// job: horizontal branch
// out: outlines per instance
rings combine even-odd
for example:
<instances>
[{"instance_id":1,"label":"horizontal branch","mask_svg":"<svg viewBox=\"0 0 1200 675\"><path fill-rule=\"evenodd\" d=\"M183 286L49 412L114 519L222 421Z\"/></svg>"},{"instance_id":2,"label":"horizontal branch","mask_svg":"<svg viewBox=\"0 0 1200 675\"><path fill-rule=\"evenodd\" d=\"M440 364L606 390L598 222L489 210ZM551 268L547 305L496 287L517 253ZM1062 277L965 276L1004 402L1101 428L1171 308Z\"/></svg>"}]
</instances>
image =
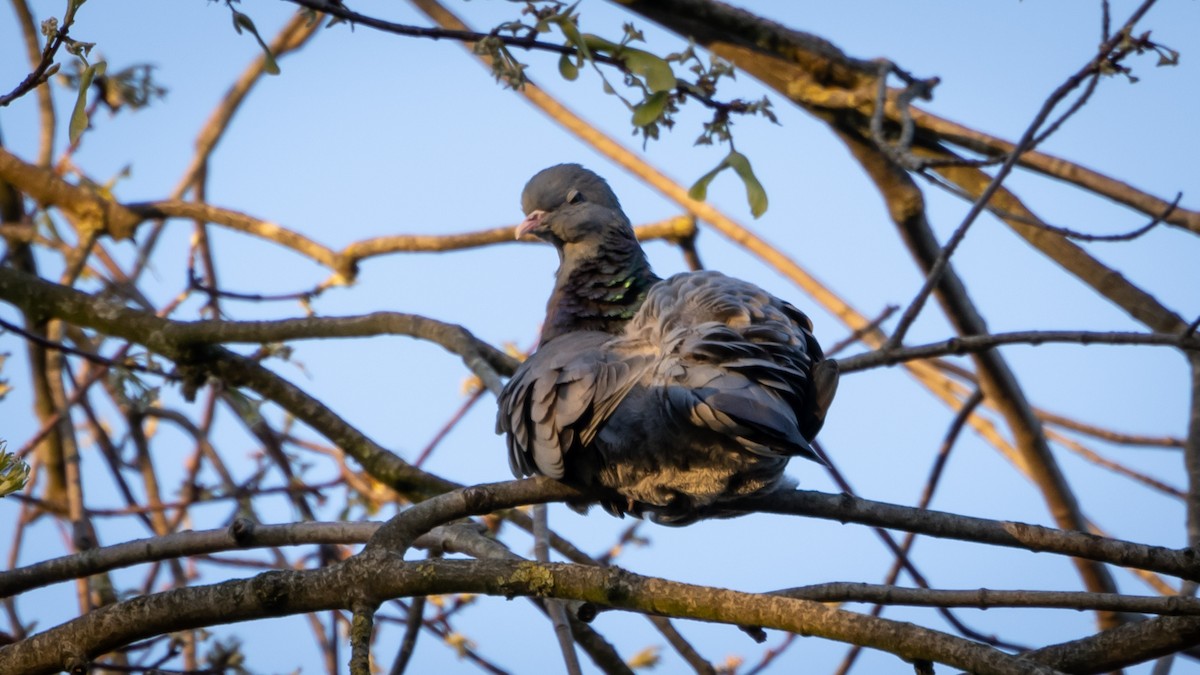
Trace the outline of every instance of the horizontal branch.
<instances>
[{"instance_id":1,"label":"horizontal branch","mask_svg":"<svg viewBox=\"0 0 1200 675\"><path fill-rule=\"evenodd\" d=\"M950 355L960 355L983 352L998 346L1020 344L1035 346L1044 344L1117 345L1167 346L1189 351L1200 351L1200 337L1169 333L1063 331L1020 331L1005 333L957 337L926 345L888 350L883 349L839 359L841 372L852 372L916 360L927 359Z\"/></svg>"},{"instance_id":2,"label":"horizontal branch","mask_svg":"<svg viewBox=\"0 0 1200 675\"><path fill-rule=\"evenodd\" d=\"M426 38L436 40L446 39L469 43L489 39L498 40L508 46L573 56L578 53L574 46L536 40L536 34L525 37L461 30L415 26L392 22L356 12L346 7L339 0L288 0L294 4L357 24L366 26L387 33L408 37ZM598 54L593 57L599 62L620 65L620 62Z\"/></svg>"},{"instance_id":3,"label":"horizontal branch","mask_svg":"<svg viewBox=\"0 0 1200 675\"><path fill-rule=\"evenodd\" d=\"M12 597L31 589L144 563L243 549L318 544L335 545L364 544L381 525L374 522L306 522L276 525L261 525L239 518L230 527L203 531L188 531L131 541L52 559L0 573L0 598Z\"/></svg>"},{"instance_id":4,"label":"horizontal branch","mask_svg":"<svg viewBox=\"0 0 1200 675\"><path fill-rule=\"evenodd\" d=\"M127 543L49 561L0 574L0 598L26 590L33 579L49 579L34 586L136 563L260 545L293 545L305 543L362 543L368 531L375 533L375 545L398 552L434 527L467 516L480 515L518 506L584 497L577 491L552 480L541 477L473 486L440 495L413 506L380 528L378 523L365 523L343 530L318 523L290 526L256 526L236 537L227 530L177 534ZM1200 565L1191 549L1177 550L1015 522L991 520L819 492L794 491L743 501L742 506L750 510L823 518L871 525L966 541L1081 557L1113 564L1156 571L1184 578L1200 578ZM1168 609L1167 613L1182 613L1184 609ZM1083 594L1100 599L1104 594Z\"/></svg>"},{"instance_id":5,"label":"horizontal branch","mask_svg":"<svg viewBox=\"0 0 1200 675\"><path fill-rule=\"evenodd\" d=\"M1076 531L1069 531L1018 522L990 520L932 510L919 509L854 497L847 494L834 495L809 491L780 491L766 496L738 500L724 505L731 510L745 510L814 517L902 530L937 537L1024 549L1035 552L1050 552L1127 567L1154 571L1186 579L1200 580L1200 556L1191 548L1177 549L1140 544Z\"/></svg>"},{"instance_id":6,"label":"horizontal branch","mask_svg":"<svg viewBox=\"0 0 1200 675\"><path fill-rule=\"evenodd\" d=\"M81 228L107 233L117 239L131 238L141 218L123 206L100 196L98 192L87 188L70 184L50 169L26 163L0 146L0 181L6 182L41 203L58 206L74 214L79 220Z\"/></svg>"},{"instance_id":7,"label":"horizontal branch","mask_svg":"<svg viewBox=\"0 0 1200 675\"><path fill-rule=\"evenodd\" d=\"M121 638L126 642L91 644L97 638L82 625L106 619L109 607L47 632L68 632L40 644L37 649L72 649L76 659L166 630L178 630L215 623L212 612L222 613L218 622L347 607L357 592L370 592L374 598L427 593L480 592L509 596L530 594L571 599L667 615L779 628L887 649L908 658L930 658L980 672L1031 672L1006 663L1000 669L959 663L942 651L936 656L920 656L909 641L894 642L896 625L861 623L868 618L842 613L827 615L812 611L835 612L820 605L807 604L779 608L757 596L647 579L612 569L581 572L570 566L500 570L476 567L457 570L454 587L377 587L379 578L404 576L394 571L368 575L353 572L354 583L320 606L290 601L339 582L340 577L306 583L294 577L285 593L278 588L279 578L262 575L254 580L170 591L162 603L183 603L191 613L199 601L213 606L184 623L165 628L160 621L129 626L128 631L155 631ZM1190 551L1173 551L1029 525L984 520L872 502L842 495L796 492L746 502L767 510L909 529L929 534L1062 553L1134 566L1148 561L1147 568L1173 573L1174 567L1196 568ZM357 543L375 524L363 524L327 530L324 523L305 526L259 527L237 532L220 531L163 537L153 544L134 542L44 563L0 578L15 585L2 587L7 591L34 574L86 574L102 559L113 565L142 556L145 561L183 554L183 541L196 548L299 543L321 538L331 543ZM532 479L472 487L425 501L400 514L375 533L379 544L403 547L440 522L511 506L576 497L578 492L548 479ZM1197 602L1186 599L1109 598L1098 594L1043 594L1037 599L1045 606L1081 607L1055 598L1087 596L1094 605L1140 611L1198 612ZM1010 599L999 591L969 591L963 601L981 607L996 606ZM44 634L0 651L0 657L22 657L21 647L48 635ZM359 555L362 566L400 559L395 555ZM417 576L424 582L438 584L438 570L423 568ZM138 616L144 617L156 597L138 599ZM239 584L236 600L223 590L217 599L204 594ZM796 592L825 593L819 600L828 601L837 587L828 584L823 592L804 588ZM247 594L275 597L269 604L245 599ZM644 596L630 591L631 583L646 584ZM183 620L182 609L171 612L172 621ZM702 593L703 605L684 599ZM598 590L590 586L600 574L605 575ZM301 574L336 574L328 569ZM944 605L950 592L941 592Z\"/></svg>"},{"instance_id":8,"label":"horizontal branch","mask_svg":"<svg viewBox=\"0 0 1200 675\"><path fill-rule=\"evenodd\" d=\"M117 239L131 238L142 223L158 219L185 219L213 224L269 241L289 249L331 270L335 275L321 287L350 284L357 278L359 261L369 257L404 252L442 252L466 249L514 241L515 225L479 231L445 235L399 235L375 238L353 243L339 252L277 223L260 219L236 210L199 202L172 200L124 204L104 198L88 188L71 184L52 171L27 163L0 147L0 180L9 182L41 203L59 207L71 213L87 226ZM695 221L685 215L636 227L635 232L641 241L660 239L673 242L686 241L696 236ZM28 239L37 235L34 230L5 225L5 233ZM524 237L522 243L541 243L533 237Z\"/></svg>"},{"instance_id":9,"label":"horizontal branch","mask_svg":"<svg viewBox=\"0 0 1200 675\"><path fill-rule=\"evenodd\" d=\"M1057 671L967 640L914 625L851 613L814 602L704 587L633 574L619 568L493 560L445 560L405 562L394 556L359 555L341 564L317 570L267 572L250 579L171 590L99 608L89 614L0 649L0 672L35 674L82 668L96 655L156 635L198 627L263 618L347 608L367 596L373 600L450 593L480 593L507 597L532 596L576 600L641 612L738 625L755 625L883 649L908 660L918 659L941 662L979 674L1049 674Z\"/></svg>"},{"instance_id":10,"label":"horizontal branch","mask_svg":"<svg viewBox=\"0 0 1200 675\"><path fill-rule=\"evenodd\" d=\"M962 607L982 609L1001 608L1032 608L1118 611L1165 615L1200 616L1200 599L1182 596L1138 596L1104 593L1052 591L974 589L962 590L909 588L887 585L849 582L834 582L775 591L778 595L821 602L855 602L894 605L937 607Z\"/></svg>"},{"instance_id":11,"label":"horizontal branch","mask_svg":"<svg viewBox=\"0 0 1200 675\"><path fill-rule=\"evenodd\" d=\"M272 222L262 220L240 212L203 203L178 200L130 204L123 207L140 218L139 222L154 219L178 218L214 224L270 241L290 249L311 259L338 274L337 282L343 284L352 283L356 277L357 271L352 261L303 235Z\"/></svg>"},{"instance_id":12,"label":"horizontal branch","mask_svg":"<svg viewBox=\"0 0 1200 675\"><path fill-rule=\"evenodd\" d=\"M353 243L342 250L340 255L357 262L370 257L396 253L423 252L441 252L470 249L499 244L516 243L542 243L531 235L515 240L515 226L505 226L478 231L444 235L396 235L373 238ZM683 241L696 236L697 230L694 219L687 216L678 216L671 218L635 227L635 234L640 241L661 239L673 242Z\"/></svg>"}]
</instances>

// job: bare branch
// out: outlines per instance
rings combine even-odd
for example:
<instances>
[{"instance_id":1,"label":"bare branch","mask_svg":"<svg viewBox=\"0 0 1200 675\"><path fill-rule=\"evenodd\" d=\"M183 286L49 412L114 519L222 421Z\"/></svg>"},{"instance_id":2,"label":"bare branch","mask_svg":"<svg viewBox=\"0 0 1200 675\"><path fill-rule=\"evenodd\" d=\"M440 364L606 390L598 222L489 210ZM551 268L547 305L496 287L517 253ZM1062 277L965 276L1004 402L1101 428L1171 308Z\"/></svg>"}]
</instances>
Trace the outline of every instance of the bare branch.
<instances>
[{"instance_id":1,"label":"bare branch","mask_svg":"<svg viewBox=\"0 0 1200 675\"><path fill-rule=\"evenodd\" d=\"M640 576L614 568L522 562L441 560L409 563L387 556L360 556L337 566L317 570L268 572L251 579L173 590L98 609L88 615L0 649L0 657L15 670L33 675L86 664L91 656L145 637L146 626L155 626L155 633L215 623L341 608L367 589L378 598L460 592L480 592L506 596L545 595L641 611L742 625L757 625L890 649L905 659L924 658L983 674L1049 674L1058 672L965 640L909 624L858 615L808 601L714 589ZM118 619L135 602L143 621L134 623ZM90 630L100 621L107 622L105 631Z\"/></svg>"},{"instance_id":2,"label":"bare branch","mask_svg":"<svg viewBox=\"0 0 1200 675\"><path fill-rule=\"evenodd\" d=\"M49 77L57 71L57 67L52 68L53 62L59 48L65 43L71 41L68 36L69 30L74 21L75 15L79 5L75 3L68 3L67 9L60 25L56 19L54 33L47 41L41 52L40 58L35 63L33 71L20 82L13 90L6 94L0 95L0 107L4 107L32 90L45 84ZM18 12L27 16L31 16L26 5L22 2L18 7ZM33 22L28 20L23 22L27 26ZM27 43L30 36L26 35ZM33 42L36 43L36 35Z\"/></svg>"},{"instance_id":3,"label":"bare branch","mask_svg":"<svg viewBox=\"0 0 1200 675\"><path fill-rule=\"evenodd\" d=\"M36 87L40 127L38 166L48 167L51 163L54 150L53 145L56 126L56 119L51 88L47 86ZM33 15L26 0L13 0L13 7L20 25L22 37L25 42L26 54L32 68L37 69L42 62L42 50L39 46L38 32Z\"/></svg>"},{"instance_id":4,"label":"bare branch","mask_svg":"<svg viewBox=\"0 0 1200 675\"><path fill-rule=\"evenodd\" d=\"M1132 345L1173 347L1190 352L1200 351L1200 339L1167 333L1064 331L1019 331L986 335L972 335L950 338L941 342L892 350L882 349L839 359L839 364L843 373L853 372L920 359L930 359L943 356L971 354L986 351L1002 345L1025 345L1036 346L1044 344L1107 345Z\"/></svg>"},{"instance_id":5,"label":"bare branch","mask_svg":"<svg viewBox=\"0 0 1200 675\"><path fill-rule=\"evenodd\" d=\"M1061 530L1012 521L993 521L901 506L857 498L845 494L837 496L798 490L731 502L741 509L814 517L898 529L938 537L1025 549L1037 552L1052 552L1105 563L1154 571L1186 579L1200 580L1200 561L1192 548L1177 550L1154 546L1147 546L1077 531Z\"/></svg>"},{"instance_id":6,"label":"bare branch","mask_svg":"<svg viewBox=\"0 0 1200 675\"><path fill-rule=\"evenodd\" d=\"M1127 666L1146 661L1193 646L1200 640L1200 620L1195 617L1162 617L1145 621L1129 623L1085 638L1028 652L1024 657L1043 663L1050 663L1067 672L1083 674L1111 672Z\"/></svg>"},{"instance_id":7,"label":"bare branch","mask_svg":"<svg viewBox=\"0 0 1200 675\"><path fill-rule=\"evenodd\" d=\"M941 251L928 270L924 284L902 315L885 348L894 348L900 345L908 329L915 320L924 303L945 272L949 259L965 235L969 227L982 212L1016 164L1019 156L1034 145L1036 134L1062 99L1089 77L1096 76L1102 64L1106 63L1121 45L1121 40L1150 8L1156 0L1147 0L1139 6L1116 34L1100 45L1096 55L1083 67L1052 92L1018 141L1016 146L974 203L954 232L942 247Z\"/></svg>"},{"instance_id":8,"label":"bare branch","mask_svg":"<svg viewBox=\"0 0 1200 675\"><path fill-rule=\"evenodd\" d=\"M1132 612L1176 616L1200 616L1200 599L1175 596L1163 597L1077 592L1053 591L978 589L962 590L907 588L890 585L844 582L833 582L776 591L778 595L831 603L854 602L868 602L883 605L898 605L940 607L956 607L986 609L1008 607L1040 608L1045 609L1103 610L1117 612Z\"/></svg>"},{"instance_id":9,"label":"bare branch","mask_svg":"<svg viewBox=\"0 0 1200 675\"><path fill-rule=\"evenodd\" d=\"M183 532L130 541L77 554L57 558L0 573L0 596L13 596L31 589L143 563L249 548L322 544L363 544L378 530L380 523L324 522L308 522L279 525L264 525L239 518L228 528L212 530Z\"/></svg>"}]
</instances>

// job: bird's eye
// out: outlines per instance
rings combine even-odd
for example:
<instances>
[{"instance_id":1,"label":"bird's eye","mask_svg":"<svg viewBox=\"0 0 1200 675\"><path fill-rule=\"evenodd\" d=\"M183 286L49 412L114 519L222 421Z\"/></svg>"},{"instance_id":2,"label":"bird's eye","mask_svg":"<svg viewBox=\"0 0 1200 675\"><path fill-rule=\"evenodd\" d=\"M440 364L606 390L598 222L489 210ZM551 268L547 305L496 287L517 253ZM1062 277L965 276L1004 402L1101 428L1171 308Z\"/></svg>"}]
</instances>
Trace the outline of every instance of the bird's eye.
<instances>
[{"instance_id":1,"label":"bird's eye","mask_svg":"<svg viewBox=\"0 0 1200 675\"><path fill-rule=\"evenodd\" d=\"M571 204L577 204L585 201L584 196L578 190L572 189L567 194L566 201Z\"/></svg>"}]
</instances>

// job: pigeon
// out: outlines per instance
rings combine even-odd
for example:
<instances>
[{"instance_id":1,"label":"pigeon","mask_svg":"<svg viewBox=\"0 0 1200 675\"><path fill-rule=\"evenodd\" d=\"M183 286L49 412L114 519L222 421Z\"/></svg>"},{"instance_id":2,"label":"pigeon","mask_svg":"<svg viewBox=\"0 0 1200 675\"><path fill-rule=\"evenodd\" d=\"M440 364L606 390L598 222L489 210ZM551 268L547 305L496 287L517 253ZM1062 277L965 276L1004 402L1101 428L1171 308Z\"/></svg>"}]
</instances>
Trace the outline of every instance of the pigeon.
<instances>
[{"instance_id":1,"label":"pigeon","mask_svg":"<svg viewBox=\"0 0 1200 675\"><path fill-rule=\"evenodd\" d=\"M525 220L517 227L516 237L530 234L554 245L561 258L537 349L515 372L500 394L496 433L505 434L511 469L516 477L540 474L576 487L613 515L644 517L664 525L685 525L702 518L739 515L721 504L740 498L795 486L782 472L792 456L823 462L810 445L823 424L838 383L837 361L825 358L804 312L752 284L714 271L683 272L662 280L654 274L614 193L603 178L575 163L547 167L529 180L521 196Z\"/></svg>"}]
</instances>

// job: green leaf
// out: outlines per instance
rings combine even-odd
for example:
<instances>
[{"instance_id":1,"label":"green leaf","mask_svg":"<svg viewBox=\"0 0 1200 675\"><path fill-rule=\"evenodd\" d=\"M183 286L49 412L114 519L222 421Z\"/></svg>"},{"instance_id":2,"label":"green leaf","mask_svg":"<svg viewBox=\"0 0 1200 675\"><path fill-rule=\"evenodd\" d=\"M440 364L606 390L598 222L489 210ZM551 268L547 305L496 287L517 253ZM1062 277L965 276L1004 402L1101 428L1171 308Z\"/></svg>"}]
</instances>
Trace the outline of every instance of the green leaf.
<instances>
[{"instance_id":1,"label":"green leaf","mask_svg":"<svg viewBox=\"0 0 1200 675\"><path fill-rule=\"evenodd\" d=\"M612 53L621 47L617 44L593 34L587 33L581 36L584 44L591 50Z\"/></svg>"},{"instance_id":2,"label":"green leaf","mask_svg":"<svg viewBox=\"0 0 1200 675\"><path fill-rule=\"evenodd\" d=\"M24 488L31 468L27 464L12 454L5 451L7 445L0 440L0 498Z\"/></svg>"},{"instance_id":3,"label":"green leaf","mask_svg":"<svg viewBox=\"0 0 1200 675\"><path fill-rule=\"evenodd\" d=\"M576 80L578 76L579 70L578 66L573 62L569 55L564 53L560 58L558 66L560 73L565 80L572 81Z\"/></svg>"},{"instance_id":4,"label":"green leaf","mask_svg":"<svg viewBox=\"0 0 1200 675\"><path fill-rule=\"evenodd\" d=\"M106 62L99 62L85 68L80 76L77 98L69 123L69 140L72 145L77 143L83 132L87 129L89 122L87 111L87 93L95 76L104 74L106 67Z\"/></svg>"},{"instance_id":5,"label":"green leaf","mask_svg":"<svg viewBox=\"0 0 1200 675\"><path fill-rule=\"evenodd\" d=\"M691 198L702 202L706 197L708 186L717 175L726 168L733 168L745 186L752 215L757 218L767 211L768 203L766 192L754 174L748 158L736 151L731 150L718 166L703 176L690 188L688 193Z\"/></svg>"},{"instance_id":6,"label":"green leaf","mask_svg":"<svg viewBox=\"0 0 1200 675\"><path fill-rule=\"evenodd\" d=\"M255 36L264 53L265 61L264 68L264 72L271 75L279 75L281 71L271 52L269 47L256 32Z\"/></svg>"},{"instance_id":7,"label":"green leaf","mask_svg":"<svg viewBox=\"0 0 1200 675\"><path fill-rule=\"evenodd\" d=\"M585 38L581 35L575 22L567 18L557 22L567 40L578 49L580 53L585 60L591 60L592 56L589 47Z\"/></svg>"},{"instance_id":8,"label":"green leaf","mask_svg":"<svg viewBox=\"0 0 1200 675\"><path fill-rule=\"evenodd\" d=\"M264 71L269 74L276 75L280 74L280 69L272 54L268 45L262 38L252 20L249 16L236 10L231 10L233 15L233 23L236 31L241 34L243 29L250 32L254 37L260 46L264 53L265 60Z\"/></svg>"},{"instance_id":9,"label":"green leaf","mask_svg":"<svg viewBox=\"0 0 1200 675\"><path fill-rule=\"evenodd\" d=\"M642 76L650 90L655 93L673 90L676 85L676 79L669 63L663 59L649 52L623 47L617 55L631 72Z\"/></svg>"},{"instance_id":10,"label":"green leaf","mask_svg":"<svg viewBox=\"0 0 1200 675\"><path fill-rule=\"evenodd\" d=\"M708 186L718 174L729 166L727 157L712 170L707 173L703 176L689 189L688 194L690 198L699 201L704 201L706 198Z\"/></svg>"},{"instance_id":11,"label":"green leaf","mask_svg":"<svg viewBox=\"0 0 1200 675\"><path fill-rule=\"evenodd\" d=\"M232 9L232 19L235 30L239 35L242 34L243 28L256 32L256 29L251 19L247 15Z\"/></svg>"},{"instance_id":12,"label":"green leaf","mask_svg":"<svg viewBox=\"0 0 1200 675\"><path fill-rule=\"evenodd\" d=\"M650 95L641 103L634 107L632 120L632 124L637 127L643 127L652 123L659 119L665 107L669 97L668 92L658 92Z\"/></svg>"},{"instance_id":13,"label":"green leaf","mask_svg":"<svg viewBox=\"0 0 1200 675\"><path fill-rule=\"evenodd\" d=\"M12 389L5 378L0 377L0 400L1 402ZM7 357L7 354L0 354L0 370L2 370ZM4 443L0 440L0 444Z\"/></svg>"},{"instance_id":14,"label":"green leaf","mask_svg":"<svg viewBox=\"0 0 1200 675\"><path fill-rule=\"evenodd\" d=\"M768 201L765 190L754 174L749 161L744 155L735 151L731 151L724 161L732 167L744 183L752 215L757 218L767 211Z\"/></svg>"}]
</instances>

